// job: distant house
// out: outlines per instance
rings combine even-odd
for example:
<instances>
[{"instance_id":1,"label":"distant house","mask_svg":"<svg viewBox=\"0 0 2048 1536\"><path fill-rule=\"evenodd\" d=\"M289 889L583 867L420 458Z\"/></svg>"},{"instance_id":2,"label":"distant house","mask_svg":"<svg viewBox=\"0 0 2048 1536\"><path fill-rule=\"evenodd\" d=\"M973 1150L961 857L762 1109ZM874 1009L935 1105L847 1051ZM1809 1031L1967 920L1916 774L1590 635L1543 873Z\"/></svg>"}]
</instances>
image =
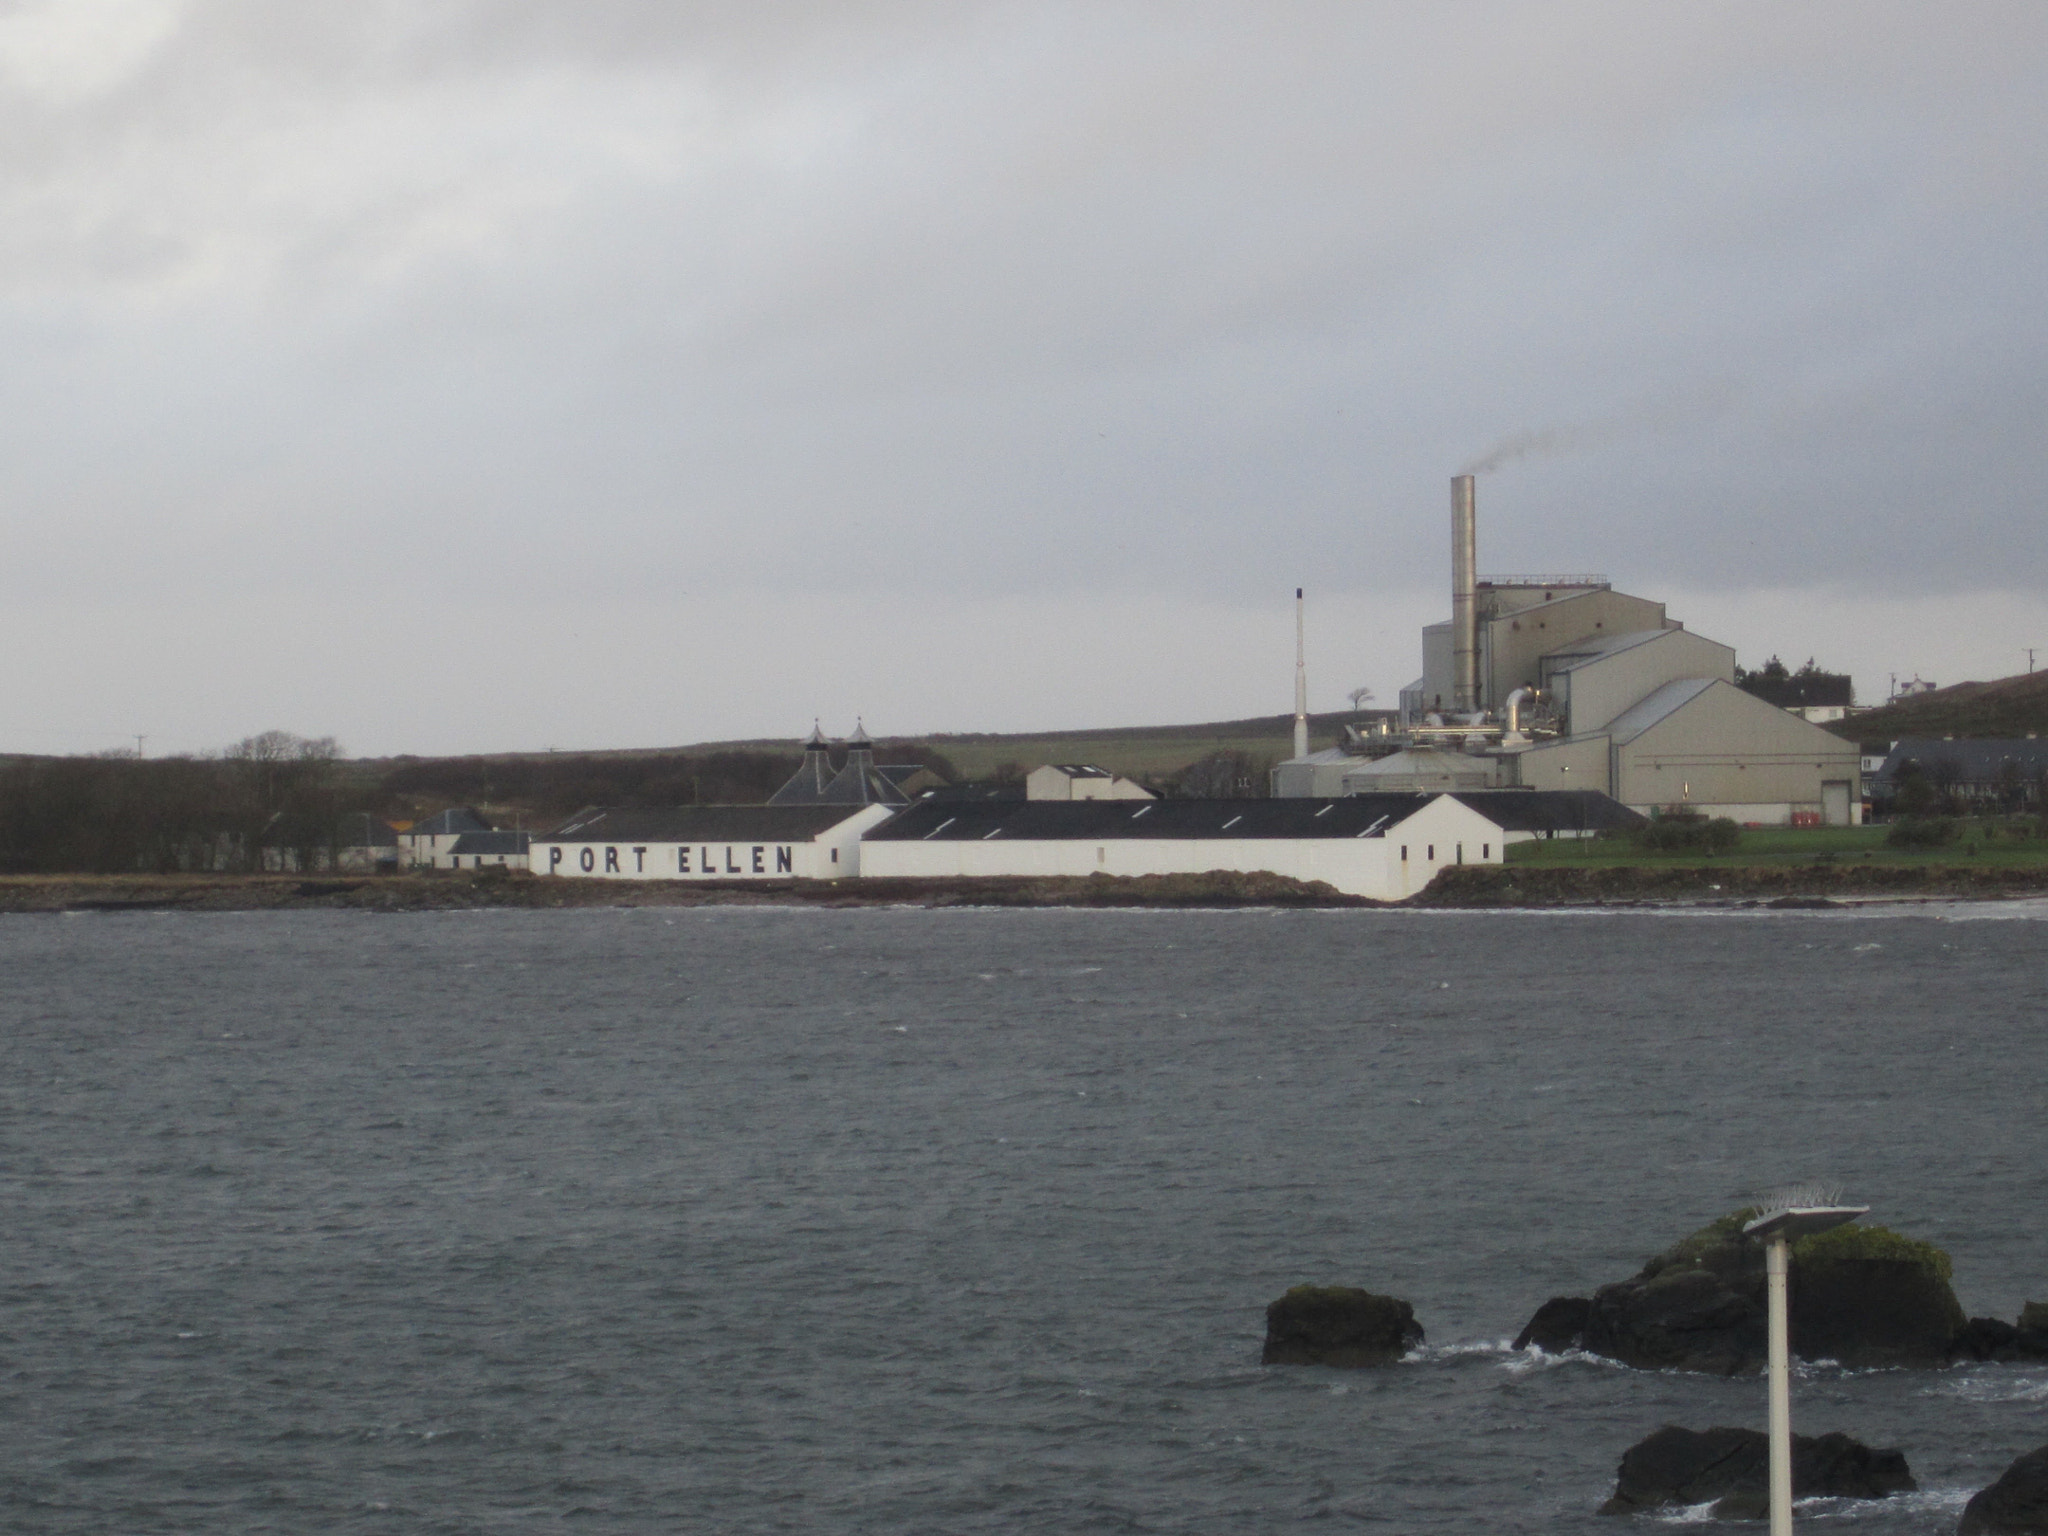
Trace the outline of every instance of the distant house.
<instances>
[{"instance_id":1,"label":"distant house","mask_svg":"<svg viewBox=\"0 0 2048 1536\"><path fill-rule=\"evenodd\" d=\"M465 832L457 837L446 855L435 855L433 868L478 869L499 866L522 870L528 868L528 853L534 834L522 831Z\"/></svg>"},{"instance_id":2,"label":"distant house","mask_svg":"<svg viewBox=\"0 0 2048 1536\"><path fill-rule=\"evenodd\" d=\"M444 856L451 854L456 841L465 834L491 831L489 825L472 808L457 808L442 811L412 824L397 834L400 850L400 863L404 866L446 867Z\"/></svg>"},{"instance_id":3,"label":"distant house","mask_svg":"<svg viewBox=\"0 0 2048 1536\"><path fill-rule=\"evenodd\" d=\"M344 817L338 826L336 838L337 853L336 864L339 869L366 872L390 872L397 869L400 859L399 833L392 824L370 814L358 812Z\"/></svg>"},{"instance_id":4,"label":"distant house","mask_svg":"<svg viewBox=\"0 0 2048 1536\"><path fill-rule=\"evenodd\" d=\"M259 849L262 868L270 872L307 873L324 871L389 872L399 867L398 833L391 824L366 813L356 812L344 816L330 826L302 817L289 820L276 816L261 834Z\"/></svg>"},{"instance_id":5,"label":"distant house","mask_svg":"<svg viewBox=\"0 0 2048 1536\"><path fill-rule=\"evenodd\" d=\"M1916 775L1935 791L1964 807L2012 810L2043 805L2042 790L2048 779L2048 739L2030 738L1907 738L1896 741L1869 783L1873 801L1887 802L1897 795L1905 778Z\"/></svg>"},{"instance_id":6,"label":"distant house","mask_svg":"<svg viewBox=\"0 0 2048 1536\"><path fill-rule=\"evenodd\" d=\"M1033 801L1150 800L1157 797L1137 783L1098 766L1086 764L1047 764L1031 771L1025 778L1025 799Z\"/></svg>"}]
</instances>

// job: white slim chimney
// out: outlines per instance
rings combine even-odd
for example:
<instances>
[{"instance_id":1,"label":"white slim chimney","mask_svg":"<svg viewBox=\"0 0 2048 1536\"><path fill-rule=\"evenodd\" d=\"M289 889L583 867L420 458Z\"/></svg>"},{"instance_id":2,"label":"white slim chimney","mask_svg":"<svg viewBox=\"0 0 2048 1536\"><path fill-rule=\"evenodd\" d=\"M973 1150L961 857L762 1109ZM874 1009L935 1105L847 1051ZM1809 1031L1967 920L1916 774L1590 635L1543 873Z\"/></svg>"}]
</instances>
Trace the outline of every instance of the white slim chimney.
<instances>
[{"instance_id":1,"label":"white slim chimney","mask_svg":"<svg viewBox=\"0 0 2048 1536\"><path fill-rule=\"evenodd\" d=\"M1305 642L1303 598L1303 589L1297 587L1297 654L1295 686L1294 755L1297 759L1308 756L1309 746L1309 729L1305 664Z\"/></svg>"}]
</instances>

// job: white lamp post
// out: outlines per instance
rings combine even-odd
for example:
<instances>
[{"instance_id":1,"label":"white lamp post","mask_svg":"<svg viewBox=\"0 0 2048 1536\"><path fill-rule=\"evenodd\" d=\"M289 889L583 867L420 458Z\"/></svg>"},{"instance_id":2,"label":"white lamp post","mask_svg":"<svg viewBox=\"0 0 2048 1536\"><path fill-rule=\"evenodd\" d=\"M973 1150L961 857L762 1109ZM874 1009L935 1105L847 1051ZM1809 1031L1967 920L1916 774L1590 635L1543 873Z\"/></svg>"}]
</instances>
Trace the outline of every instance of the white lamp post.
<instances>
[{"instance_id":1,"label":"white lamp post","mask_svg":"<svg viewBox=\"0 0 2048 1536\"><path fill-rule=\"evenodd\" d=\"M1791 1441L1789 1401L1789 1327L1787 1293L1790 1242L1838 1226L1867 1213L1869 1207L1851 1207L1793 1197L1770 1206L1744 1227L1745 1234L1766 1243L1768 1324L1770 1536L1792 1536Z\"/></svg>"}]
</instances>

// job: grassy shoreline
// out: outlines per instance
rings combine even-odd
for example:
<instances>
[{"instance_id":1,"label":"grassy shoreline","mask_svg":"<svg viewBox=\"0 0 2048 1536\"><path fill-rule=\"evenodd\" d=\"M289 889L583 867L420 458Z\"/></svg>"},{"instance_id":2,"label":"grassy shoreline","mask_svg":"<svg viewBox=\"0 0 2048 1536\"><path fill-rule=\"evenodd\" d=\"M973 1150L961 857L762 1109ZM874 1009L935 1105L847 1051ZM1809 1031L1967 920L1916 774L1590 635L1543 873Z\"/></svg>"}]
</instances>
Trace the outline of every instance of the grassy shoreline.
<instances>
[{"instance_id":1,"label":"grassy shoreline","mask_svg":"<svg viewBox=\"0 0 2048 1536\"><path fill-rule=\"evenodd\" d=\"M2048 870L2048 840L2032 834L2032 822L1964 821L1956 843L1929 849L1896 848L1887 844L1888 826L1804 828L1772 827L1743 830L1738 848L1720 855L1696 851L1657 852L1644 849L1627 837L1536 841L1511 844L1506 851L1510 868L1690 868L1713 869L1865 866L1911 869L1983 868Z\"/></svg>"}]
</instances>

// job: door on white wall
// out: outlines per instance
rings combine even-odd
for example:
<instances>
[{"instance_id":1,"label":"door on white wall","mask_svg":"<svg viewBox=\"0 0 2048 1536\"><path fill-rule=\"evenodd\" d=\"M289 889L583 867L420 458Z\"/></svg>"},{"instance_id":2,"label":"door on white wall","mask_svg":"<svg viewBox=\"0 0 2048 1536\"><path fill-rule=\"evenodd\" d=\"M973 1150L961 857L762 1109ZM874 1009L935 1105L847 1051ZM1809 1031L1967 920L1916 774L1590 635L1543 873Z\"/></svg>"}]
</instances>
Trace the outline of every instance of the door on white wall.
<instances>
[{"instance_id":1,"label":"door on white wall","mask_svg":"<svg viewBox=\"0 0 2048 1536\"><path fill-rule=\"evenodd\" d=\"M1822 786L1822 805L1824 824L1831 826L1845 826L1851 824L1850 807L1850 786L1847 781L1837 782L1825 782Z\"/></svg>"}]
</instances>

